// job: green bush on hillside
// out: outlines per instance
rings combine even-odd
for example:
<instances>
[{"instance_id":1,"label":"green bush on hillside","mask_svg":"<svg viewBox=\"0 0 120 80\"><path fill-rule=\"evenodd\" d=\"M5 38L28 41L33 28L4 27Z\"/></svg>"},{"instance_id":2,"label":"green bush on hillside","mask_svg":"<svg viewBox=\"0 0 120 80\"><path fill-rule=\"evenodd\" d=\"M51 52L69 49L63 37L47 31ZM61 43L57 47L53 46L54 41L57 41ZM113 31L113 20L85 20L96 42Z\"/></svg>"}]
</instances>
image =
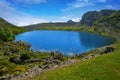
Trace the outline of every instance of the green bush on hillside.
<instances>
[{"instance_id":1,"label":"green bush on hillside","mask_svg":"<svg viewBox=\"0 0 120 80\"><path fill-rule=\"evenodd\" d=\"M24 53L20 55L21 62L22 61L24 61L30 59L30 55L26 53Z\"/></svg>"},{"instance_id":2,"label":"green bush on hillside","mask_svg":"<svg viewBox=\"0 0 120 80\"><path fill-rule=\"evenodd\" d=\"M1 37L0 41L6 41L4 42L8 41L12 41L14 38L14 36L12 30L9 28L4 28L0 27L0 39Z\"/></svg>"}]
</instances>

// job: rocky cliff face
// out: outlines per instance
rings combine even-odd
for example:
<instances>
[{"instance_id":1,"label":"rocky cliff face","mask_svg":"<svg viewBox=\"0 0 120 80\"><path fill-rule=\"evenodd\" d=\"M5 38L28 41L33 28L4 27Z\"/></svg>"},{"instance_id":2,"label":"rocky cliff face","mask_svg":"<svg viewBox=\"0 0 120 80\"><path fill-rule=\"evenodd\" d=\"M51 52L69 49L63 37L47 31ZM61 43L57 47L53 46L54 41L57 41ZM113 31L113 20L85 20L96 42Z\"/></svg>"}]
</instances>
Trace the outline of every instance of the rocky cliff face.
<instances>
[{"instance_id":1,"label":"rocky cliff face","mask_svg":"<svg viewBox=\"0 0 120 80\"><path fill-rule=\"evenodd\" d=\"M90 11L84 14L80 22L79 21L80 25L83 25L92 26L95 21L99 20L99 19L104 17L109 16L117 11L114 10L102 10L98 12L96 11Z\"/></svg>"}]
</instances>

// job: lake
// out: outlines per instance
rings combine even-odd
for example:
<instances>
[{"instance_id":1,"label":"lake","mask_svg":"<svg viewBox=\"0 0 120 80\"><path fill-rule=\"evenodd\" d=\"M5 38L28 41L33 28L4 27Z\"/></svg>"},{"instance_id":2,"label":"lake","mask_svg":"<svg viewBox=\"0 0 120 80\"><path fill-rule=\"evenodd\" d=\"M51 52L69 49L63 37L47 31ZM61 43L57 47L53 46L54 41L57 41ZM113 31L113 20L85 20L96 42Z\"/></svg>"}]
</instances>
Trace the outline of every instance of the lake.
<instances>
[{"instance_id":1,"label":"lake","mask_svg":"<svg viewBox=\"0 0 120 80\"><path fill-rule=\"evenodd\" d=\"M63 53L61 54L70 55L79 54L83 52L87 52L86 51L101 47L112 44L113 42L114 44L114 39L109 37L104 37L100 35L90 33L86 32L82 32L66 31L59 31L43 30L35 30L37 31L32 31L23 33L18 35L15 37L16 39L15 41L21 40L31 44L31 46L32 50L37 51L59 51Z\"/></svg>"}]
</instances>

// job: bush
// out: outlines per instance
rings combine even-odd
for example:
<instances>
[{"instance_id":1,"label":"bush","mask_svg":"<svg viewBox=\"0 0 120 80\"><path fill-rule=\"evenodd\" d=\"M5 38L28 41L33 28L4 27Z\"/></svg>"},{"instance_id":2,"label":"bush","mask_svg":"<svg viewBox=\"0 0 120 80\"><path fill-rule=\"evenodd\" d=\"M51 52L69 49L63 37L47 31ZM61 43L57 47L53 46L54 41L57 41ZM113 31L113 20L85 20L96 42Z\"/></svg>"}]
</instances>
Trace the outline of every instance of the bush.
<instances>
[{"instance_id":1,"label":"bush","mask_svg":"<svg viewBox=\"0 0 120 80\"><path fill-rule=\"evenodd\" d=\"M20 58L18 58L20 57L15 55L11 57L10 56L9 61L17 64L21 62Z\"/></svg>"},{"instance_id":2,"label":"bush","mask_svg":"<svg viewBox=\"0 0 120 80\"><path fill-rule=\"evenodd\" d=\"M21 61L24 61L30 59L30 55L26 53L22 54L20 56Z\"/></svg>"},{"instance_id":3,"label":"bush","mask_svg":"<svg viewBox=\"0 0 120 80\"><path fill-rule=\"evenodd\" d=\"M50 53L50 57L52 57L54 59L63 60L64 56L65 55L63 55L58 51L54 51L56 52L52 52Z\"/></svg>"}]
</instances>

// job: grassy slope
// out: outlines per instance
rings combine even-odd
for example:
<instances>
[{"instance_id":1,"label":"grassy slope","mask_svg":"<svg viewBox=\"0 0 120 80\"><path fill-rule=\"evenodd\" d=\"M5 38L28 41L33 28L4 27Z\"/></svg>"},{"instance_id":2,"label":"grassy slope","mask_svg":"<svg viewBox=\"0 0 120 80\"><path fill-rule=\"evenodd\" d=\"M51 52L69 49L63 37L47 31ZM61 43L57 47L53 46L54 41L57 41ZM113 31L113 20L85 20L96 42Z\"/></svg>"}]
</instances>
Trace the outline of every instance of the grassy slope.
<instances>
[{"instance_id":1,"label":"grassy slope","mask_svg":"<svg viewBox=\"0 0 120 80\"><path fill-rule=\"evenodd\" d=\"M43 29L47 30L45 29L49 30L53 29L54 30L62 30L60 29L64 30L71 28L69 27L74 27L78 24L76 22L70 23L64 23L66 22L61 23L63 22L59 23L55 22L57 23L44 23L32 25L26 26L24 26L25 29L30 30L41 30L41 29L45 30ZM64 28L65 28L66 29L64 29Z\"/></svg>"},{"instance_id":2,"label":"grassy slope","mask_svg":"<svg viewBox=\"0 0 120 80\"><path fill-rule=\"evenodd\" d=\"M10 28L15 35L17 35L18 34L26 31L24 28L18 27L8 22L2 18L0 18L0 28L4 28L2 29L6 28Z\"/></svg>"},{"instance_id":3,"label":"grassy slope","mask_svg":"<svg viewBox=\"0 0 120 80\"><path fill-rule=\"evenodd\" d=\"M91 59L86 61L76 63L69 66L59 68L48 71L45 72L35 77L33 80L119 80L120 78L120 50L119 45L120 47L119 42L117 45L118 49L114 52L110 53L112 54L107 54L94 58Z\"/></svg>"}]
</instances>

